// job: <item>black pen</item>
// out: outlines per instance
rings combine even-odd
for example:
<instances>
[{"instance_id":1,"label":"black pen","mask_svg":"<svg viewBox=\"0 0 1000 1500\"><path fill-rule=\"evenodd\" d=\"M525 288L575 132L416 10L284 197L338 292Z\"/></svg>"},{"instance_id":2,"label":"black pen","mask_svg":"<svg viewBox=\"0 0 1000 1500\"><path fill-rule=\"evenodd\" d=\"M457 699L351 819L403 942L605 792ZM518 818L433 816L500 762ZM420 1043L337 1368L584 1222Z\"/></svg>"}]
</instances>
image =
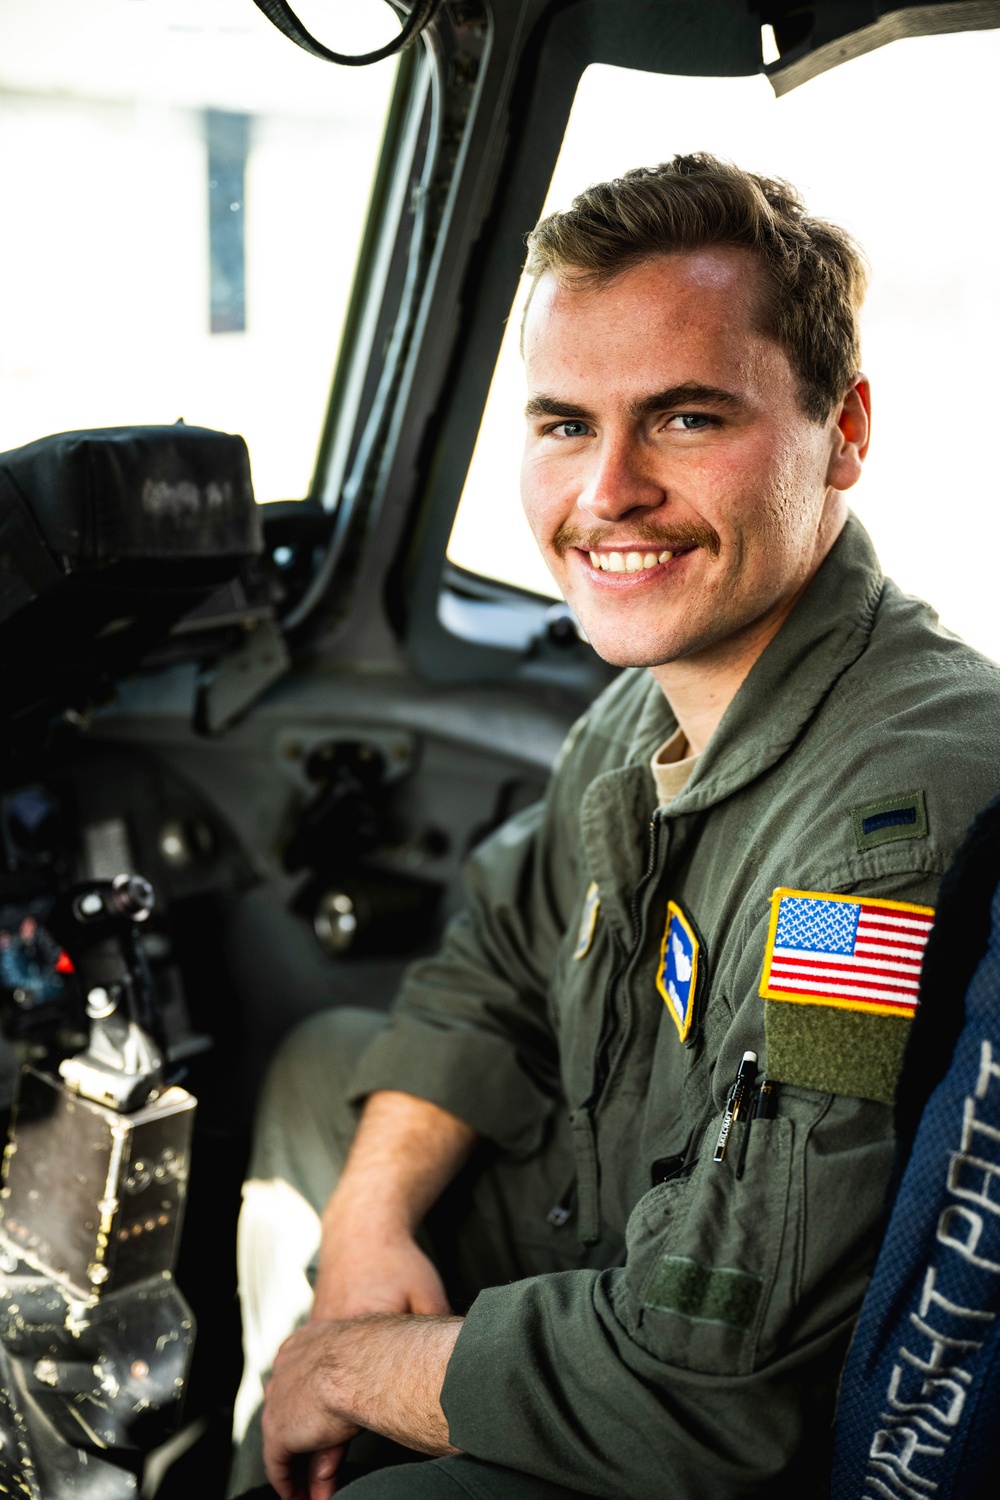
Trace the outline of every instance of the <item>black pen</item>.
<instances>
[{"instance_id":1,"label":"black pen","mask_svg":"<svg viewBox=\"0 0 1000 1500\"><path fill-rule=\"evenodd\" d=\"M754 1117L758 1119L765 1118L770 1118L774 1098L775 1084L764 1077L761 1082L758 1093Z\"/></svg>"},{"instance_id":2,"label":"black pen","mask_svg":"<svg viewBox=\"0 0 1000 1500\"><path fill-rule=\"evenodd\" d=\"M759 1085L755 1086L753 1098L748 1101L747 1116L740 1144L735 1173L735 1179L741 1180L744 1172L748 1149L751 1127L754 1120L767 1117L769 1113L773 1085L762 1073Z\"/></svg>"},{"instance_id":3,"label":"black pen","mask_svg":"<svg viewBox=\"0 0 1000 1500\"><path fill-rule=\"evenodd\" d=\"M751 1126L756 1119L769 1119L771 1115L776 1085L762 1074L760 1082L756 1087L752 1109L748 1104L748 1112L739 1150L735 1174L736 1180L742 1180L747 1156Z\"/></svg>"},{"instance_id":4,"label":"black pen","mask_svg":"<svg viewBox=\"0 0 1000 1500\"><path fill-rule=\"evenodd\" d=\"M745 1052L729 1096L712 1161L720 1162L724 1159L728 1138L734 1121L740 1117L747 1090L754 1083L757 1072L758 1055L750 1050Z\"/></svg>"}]
</instances>

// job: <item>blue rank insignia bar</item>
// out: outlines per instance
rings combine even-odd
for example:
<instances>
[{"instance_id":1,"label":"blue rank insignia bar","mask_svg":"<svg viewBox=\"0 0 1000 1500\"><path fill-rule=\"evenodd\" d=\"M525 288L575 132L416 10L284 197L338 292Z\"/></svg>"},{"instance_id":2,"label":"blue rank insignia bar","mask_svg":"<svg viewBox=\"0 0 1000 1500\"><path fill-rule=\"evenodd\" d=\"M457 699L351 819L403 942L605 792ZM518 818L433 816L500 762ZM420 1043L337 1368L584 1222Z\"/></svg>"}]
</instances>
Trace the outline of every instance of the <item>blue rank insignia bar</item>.
<instances>
[{"instance_id":1,"label":"blue rank insignia bar","mask_svg":"<svg viewBox=\"0 0 1000 1500\"><path fill-rule=\"evenodd\" d=\"M600 905L599 888L597 882L592 881L589 885L585 897L583 910L573 957L577 960L584 958L589 951L594 937Z\"/></svg>"},{"instance_id":2,"label":"blue rank insignia bar","mask_svg":"<svg viewBox=\"0 0 1000 1500\"><path fill-rule=\"evenodd\" d=\"M700 944L689 921L676 903L669 901L656 984L677 1027L681 1041L686 1041L690 1033L694 1012Z\"/></svg>"}]
</instances>

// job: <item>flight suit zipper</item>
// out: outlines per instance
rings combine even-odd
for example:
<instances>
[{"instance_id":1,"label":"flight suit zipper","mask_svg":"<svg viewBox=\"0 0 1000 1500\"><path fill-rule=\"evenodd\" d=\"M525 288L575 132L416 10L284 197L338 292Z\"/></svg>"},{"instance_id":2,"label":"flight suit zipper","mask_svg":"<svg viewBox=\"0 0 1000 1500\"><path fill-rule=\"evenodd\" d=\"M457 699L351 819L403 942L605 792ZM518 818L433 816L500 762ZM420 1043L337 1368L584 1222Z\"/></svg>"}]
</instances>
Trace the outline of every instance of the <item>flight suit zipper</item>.
<instances>
[{"instance_id":1,"label":"flight suit zipper","mask_svg":"<svg viewBox=\"0 0 1000 1500\"><path fill-rule=\"evenodd\" d=\"M613 968L606 987L603 1010L604 1024L599 1045L593 1088L587 1100L570 1115L578 1172L577 1206L579 1239L585 1247L596 1243L600 1237L599 1175L596 1148L595 1116L624 1051L628 1033L628 1001L624 1001L620 1018L615 1011L615 997L621 981L635 960L641 945L641 902L657 869L661 823L655 814L649 825L646 867L633 893L630 906L632 929L632 944Z\"/></svg>"}]
</instances>

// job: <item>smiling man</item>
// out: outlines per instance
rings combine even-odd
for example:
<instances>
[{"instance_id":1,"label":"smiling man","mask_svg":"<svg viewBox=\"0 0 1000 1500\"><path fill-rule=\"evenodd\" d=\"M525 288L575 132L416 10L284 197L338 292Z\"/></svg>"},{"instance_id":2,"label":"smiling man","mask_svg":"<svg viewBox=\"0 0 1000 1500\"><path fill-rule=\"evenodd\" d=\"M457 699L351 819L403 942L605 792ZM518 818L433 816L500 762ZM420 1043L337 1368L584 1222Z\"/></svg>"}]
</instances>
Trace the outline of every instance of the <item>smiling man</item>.
<instances>
[{"instance_id":1,"label":"smiling man","mask_svg":"<svg viewBox=\"0 0 1000 1500\"><path fill-rule=\"evenodd\" d=\"M547 563L599 654L617 665L650 667L697 751L703 749L735 689L790 612L842 529L847 513L843 492L857 482L868 443L869 383L853 368L839 399L803 393L803 378L767 325L775 293L753 252L731 246L711 245L602 270L557 261L538 276L524 326L524 357L530 389L522 490L526 512ZM863 270L842 235L844 313L864 287ZM841 335L854 355L857 335L852 326Z\"/></svg>"},{"instance_id":2,"label":"smiling man","mask_svg":"<svg viewBox=\"0 0 1000 1500\"><path fill-rule=\"evenodd\" d=\"M236 1487L255 1473L253 1407L282 1332L308 1317L275 1357L263 1418L263 1462L280 1495L325 1500L337 1483L361 1497L716 1500L822 1491L837 1379L873 1257L892 1152L892 1106L938 881L974 812L997 792L1000 673L883 577L867 536L845 505L867 452L870 404L855 324L866 278L859 254L843 231L808 217L792 189L698 155L592 188L533 232L523 342L528 391L523 503L541 551L597 652L626 670L572 730L543 803L504 826L470 861L467 906L437 957L413 968L390 1020L342 1011L315 1020L288 1041L267 1083L240 1236L247 1354ZM432 1458L355 1478L343 1446L364 1428Z\"/></svg>"}]
</instances>

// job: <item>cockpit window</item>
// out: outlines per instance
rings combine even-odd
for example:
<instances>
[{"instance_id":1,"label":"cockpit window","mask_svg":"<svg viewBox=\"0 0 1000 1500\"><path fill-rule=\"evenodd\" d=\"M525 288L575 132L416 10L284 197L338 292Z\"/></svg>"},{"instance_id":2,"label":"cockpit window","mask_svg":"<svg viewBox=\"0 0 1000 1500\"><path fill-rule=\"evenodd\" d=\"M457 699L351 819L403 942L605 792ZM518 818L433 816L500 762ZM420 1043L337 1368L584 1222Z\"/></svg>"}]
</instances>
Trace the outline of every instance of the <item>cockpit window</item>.
<instances>
[{"instance_id":1,"label":"cockpit window","mask_svg":"<svg viewBox=\"0 0 1000 1500\"><path fill-rule=\"evenodd\" d=\"M286 43L249 0L6 0L0 9L0 197L5 209L0 242L0 450L55 431L93 426L184 421L241 433L248 441L258 499L297 499L309 489L395 69L393 60L358 70L332 67ZM388 6L374 4L341 6L325 22L329 45L360 52L380 45L399 29Z\"/></svg>"},{"instance_id":2,"label":"cockpit window","mask_svg":"<svg viewBox=\"0 0 1000 1500\"><path fill-rule=\"evenodd\" d=\"M564 207L581 187L683 151L706 150L768 175L784 176L801 189L811 210L851 229L868 252L874 272L863 322L864 367L873 384L873 441L864 479L850 497L890 573L907 590L934 599L945 624L991 655L1000 657L1000 615L995 608L997 513L995 414L1000 407L1000 291L995 262L1000 233L1000 203L991 188L1000 111L995 81L1000 67L1000 31L902 40L834 69L777 100L764 76L718 79L665 76L595 64L581 77L545 209ZM517 346L523 285L511 313L451 539L448 558L461 569L554 598L556 593L521 516L518 498L519 434L523 427L523 383Z\"/></svg>"}]
</instances>

